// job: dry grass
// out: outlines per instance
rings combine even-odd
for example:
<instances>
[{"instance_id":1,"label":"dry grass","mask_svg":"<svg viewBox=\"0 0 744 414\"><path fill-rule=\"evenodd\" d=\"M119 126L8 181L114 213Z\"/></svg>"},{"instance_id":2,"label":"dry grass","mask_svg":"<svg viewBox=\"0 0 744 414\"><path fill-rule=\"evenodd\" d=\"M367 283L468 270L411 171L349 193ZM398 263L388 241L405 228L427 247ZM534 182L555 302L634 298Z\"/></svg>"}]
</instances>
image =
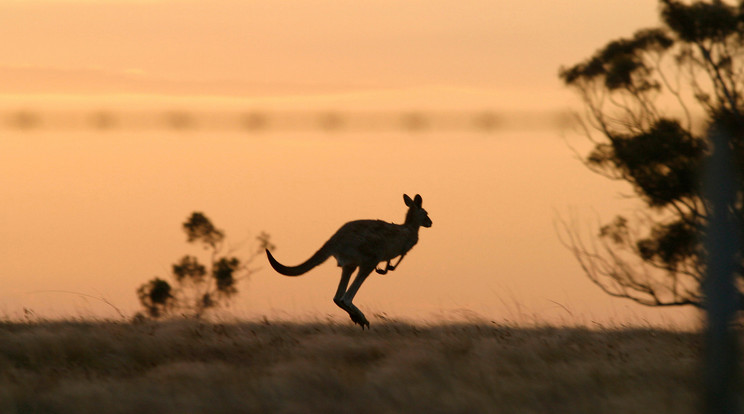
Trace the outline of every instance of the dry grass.
<instances>
[{"instance_id":1,"label":"dry grass","mask_svg":"<svg viewBox=\"0 0 744 414\"><path fill-rule=\"evenodd\" d=\"M697 412L698 366L701 340L697 334L645 329L591 330L580 328L521 328L488 324L413 325L402 323L379 323L366 332L352 326L323 323L248 323L220 324L185 321L134 324L106 322L0 322L0 413L389 413L399 412L452 413L624 413Z\"/></svg>"}]
</instances>

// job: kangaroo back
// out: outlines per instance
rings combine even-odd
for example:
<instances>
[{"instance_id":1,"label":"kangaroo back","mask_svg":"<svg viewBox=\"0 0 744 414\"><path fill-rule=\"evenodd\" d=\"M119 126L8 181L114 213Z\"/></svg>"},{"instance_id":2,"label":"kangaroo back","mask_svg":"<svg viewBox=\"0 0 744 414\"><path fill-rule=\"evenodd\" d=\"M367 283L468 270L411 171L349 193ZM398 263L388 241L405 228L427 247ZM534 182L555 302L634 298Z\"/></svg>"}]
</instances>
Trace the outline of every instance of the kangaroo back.
<instances>
[{"instance_id":1,"label":"kangaroo back","mask_svg":"<svg viewBox=\"0 0 744 414\"><path fill-rule=\"evenodd\" d=\"M327 260L330 256L329 248L325 245L305 262L297 266L286 266L278 262L273 256L267 248L266 252L269 262L274 270L283 275L288 276L298 276L303 274Z\"/></svg>"}]
</instances>

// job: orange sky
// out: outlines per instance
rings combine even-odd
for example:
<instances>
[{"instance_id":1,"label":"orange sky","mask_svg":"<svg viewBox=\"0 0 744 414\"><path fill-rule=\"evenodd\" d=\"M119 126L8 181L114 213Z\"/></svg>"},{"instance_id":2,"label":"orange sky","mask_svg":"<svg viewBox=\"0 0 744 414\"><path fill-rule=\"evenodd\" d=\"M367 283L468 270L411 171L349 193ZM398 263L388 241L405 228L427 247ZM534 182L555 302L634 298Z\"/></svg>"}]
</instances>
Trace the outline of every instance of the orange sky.
<instances>
[{"instance_id":1,"label":"orange sky","mask_svg":"<svg viewBox=\"0 0 744 414\"><path fill-rule=\"evenodd\" d=\"M557 86L556 71L561 64L571 64L596 49L601 42L656 23L656 2L652 0L557 1L421 0L402 2L387 0L373 2L288 0L279 2L231 0L199 1L71 1L0 1L0 28L4 40L0 45L0 75L11 81L3 82L0 92L13 93L44 92L92 92L222 94L242 96L260 94L309 93L415 87L437 85L461 88L546 91Z\"/></svg>"},{"instance_id":2,"label":"orange sky","mask_svg":"<svg viewBox=\"0 0 744 414\"><path fill-rule=\"evenodd\" d=\"M0 129L0 177L4 177L0 222L5 235L0 244L5 286L0 296L0 315L18 316L24 307L46 315L111 315L111 309L91 299L37 291L67 290L105 297L129 314L136 310L135 287L155 275L165 276L170 263L189 251L178 226L192 210L202 210L236 242L266 229L279 247L277 257L291 264L305 259L343 222L366 217L400 222L405 212L401 193L421 193L434 223L395 274L371 279L361 290L356 303L364 310L414 318L473 312L492 319L607 321L680 320L680 312L652 312L606 297L588 282L568 252L559 244L553 225L556 215L575 209L592 221L634 208L617 194L628 190L591 175L575 159L564 138L584 149L586 143L566 131L503 131L487 135L471 133L272 133L252 137L234 132L37 131L27 133ZM575 100L556 78L559 65L575 63L609 40L656 23L656 1L458 1L451 0L354 2L350 1L0 1L0 111L65 109L158 110L178 108L292 110L448 110L539 111L576 108ZM302 278L283 279L265 268L255 275L233 306L238 315L285 317L345 316L330 302L340 272L331 263Z\"/></svg>"}]
</instances>

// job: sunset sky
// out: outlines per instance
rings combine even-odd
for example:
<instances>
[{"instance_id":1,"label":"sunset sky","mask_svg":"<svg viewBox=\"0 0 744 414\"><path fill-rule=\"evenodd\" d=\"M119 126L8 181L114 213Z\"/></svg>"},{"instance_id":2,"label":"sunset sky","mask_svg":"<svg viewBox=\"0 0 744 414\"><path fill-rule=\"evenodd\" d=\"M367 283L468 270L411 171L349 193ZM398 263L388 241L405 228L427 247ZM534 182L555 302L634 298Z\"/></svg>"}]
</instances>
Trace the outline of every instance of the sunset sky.
<instances>
[{"instance_id":1,"label":"sunset sky","mask_svg":"<svg viewBox=\"0 0 744 414\"><path fill-rule=\"evenodd\" d=\"M0 125L0 211L2 276L6 286L0 291L0 315L18 317L25 308L42 315L117 317L100 301L58 291L76 292L106 299L130 316L138 309L135 288L154 276L166 277L170 264L186 253L202 254L186 244L179 226L191 211L202 210L237 244L264 230L272 235L278 259L291 265L305 260L344 222L365 217L401 222L405 211L401 195L420 193L434 223L396 272L368 280L355 301L362 310L405 318L432 318L466 314L492 319L615 322L677 321L689 319L690 312L649 310L607 297L590 283L557 237L554 222L559 215L578 214L588 228L638 206L622 196L631 190L590 174L576 159L571 147L587 150L587 142L570 130L527 128L486 134L473 132L373 132L269 131L254 137L239 131L136 131L54 130L20 131ZM558 68L584 59L608 41L658 23L656 0L495 1L478 0L348 1L142 0L82 1L0 0L0 118L18 111L98 110L117 111L191 109L195 111L248 110L277 111L492 111L508 118L512 114L565 112L579 109L578 101L557 79ZM254 263L263 268L244 284L232 307L237 316L303 318L346 317L331 301L341 271L330 261L302 278L278 277L259 256Z\"/></svg>"},{"instance_id":2,"label":"sunset sky","mask_svg":"<svg viewBox=\"0 0 744 414\"><path fill-rule=\"evenodd\" d=\"M555 75L560 65L571 64L585 57L606 40L632 33L637 28L655 24L657 7L655 0L617 1L495 1L417 0L405 2L386 0L373 2L288 0L279 2L218 0L208 2L184 0L172 1L66 1L0 0L0 31L4 40L0 46L0 73L3 77L0 92L17 94L36 93L128 93L251 96L320 94L419 88L439 86L498 96L505 108L513 101L526 106L525 91L553 97L559 85Z\"/></svg>"}]
</instances>

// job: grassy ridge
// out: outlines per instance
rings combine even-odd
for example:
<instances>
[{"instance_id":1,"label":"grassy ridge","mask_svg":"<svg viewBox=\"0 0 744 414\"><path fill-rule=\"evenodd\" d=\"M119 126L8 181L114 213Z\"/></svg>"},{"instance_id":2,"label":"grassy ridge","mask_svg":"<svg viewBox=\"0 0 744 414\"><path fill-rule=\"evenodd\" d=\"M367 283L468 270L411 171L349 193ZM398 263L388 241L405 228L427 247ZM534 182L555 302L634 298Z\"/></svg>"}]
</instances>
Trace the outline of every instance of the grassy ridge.
<instances>
[{"instance_id":1,"label":"grassy ridge","mask_svg":"<svg viewBox=\"0 0 744 414\"><path fill-rule=\"evenodd\" d=\"M137 323L69 322L0 323L0 413L372 413L395 412L458 413L648 413L697 411L698 367L701 340L697 334L644 329L595 331L581 328L521 328L483 324L413 325L393 322L377 324L366 332L352 326L323 323L253 323L217 324L188 321Z\"/></svg>"}]
</instances>

